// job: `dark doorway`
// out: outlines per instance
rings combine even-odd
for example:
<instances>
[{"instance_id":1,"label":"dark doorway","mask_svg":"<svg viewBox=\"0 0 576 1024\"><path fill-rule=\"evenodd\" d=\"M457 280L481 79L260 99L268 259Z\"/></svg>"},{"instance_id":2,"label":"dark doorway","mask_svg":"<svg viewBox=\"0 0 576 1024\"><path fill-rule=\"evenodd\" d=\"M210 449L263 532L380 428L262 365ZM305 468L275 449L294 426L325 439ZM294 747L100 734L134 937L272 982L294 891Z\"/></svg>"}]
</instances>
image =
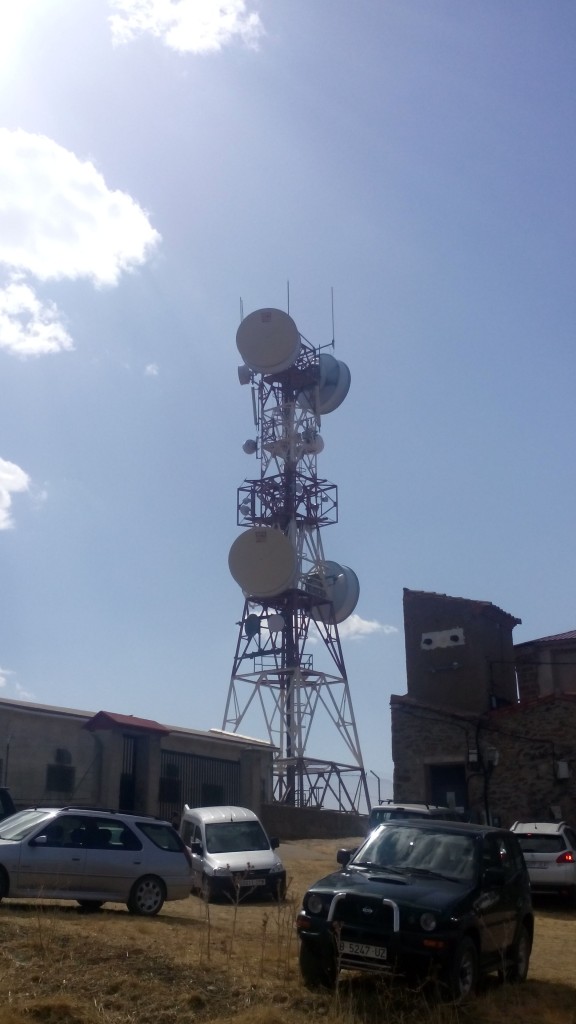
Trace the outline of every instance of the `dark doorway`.
<instances>
[{"instance_id":1,"label":"dark doorway","mask_svg":"<svg viewBox=\"0 0 576 1024\"><path fill-rule=\"evenodd\" d=\"M449 765L429 765L429 771L431 802L443 806L453 806L468 809L466 774L465 766L461 764Z\"/></svg>"}]
</instances>

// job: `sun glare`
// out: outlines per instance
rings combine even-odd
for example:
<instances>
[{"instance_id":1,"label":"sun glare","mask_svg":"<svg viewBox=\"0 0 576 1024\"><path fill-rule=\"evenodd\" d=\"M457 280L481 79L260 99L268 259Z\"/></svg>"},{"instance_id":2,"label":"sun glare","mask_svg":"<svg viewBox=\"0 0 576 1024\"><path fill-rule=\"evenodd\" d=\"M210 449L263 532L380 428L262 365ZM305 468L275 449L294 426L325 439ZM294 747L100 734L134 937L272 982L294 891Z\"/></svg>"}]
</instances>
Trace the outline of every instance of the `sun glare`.
<instances>
[{"instance_id":1,"label":"sun glare","mask_svg":"<svg viewBox=\"0 0 576 1024\"><path fill-rule=\"evenodd\" d=\"M24 38L43 0L0 0L0 77L4 78L10 76L15 70L19 63Z\"/></svg>"}]
</instances>

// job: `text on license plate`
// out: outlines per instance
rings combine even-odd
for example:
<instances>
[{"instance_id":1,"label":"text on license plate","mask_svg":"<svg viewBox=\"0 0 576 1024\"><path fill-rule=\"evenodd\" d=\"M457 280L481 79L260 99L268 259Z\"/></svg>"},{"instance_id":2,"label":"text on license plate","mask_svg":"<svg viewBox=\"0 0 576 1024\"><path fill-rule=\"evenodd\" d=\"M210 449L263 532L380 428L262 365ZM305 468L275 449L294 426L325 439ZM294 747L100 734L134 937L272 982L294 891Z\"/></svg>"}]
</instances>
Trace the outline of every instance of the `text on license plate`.
<instances>
[{"instance_id":1,"label":"text on license plate","mask_svg":"<svg viewBox=\"0 0 576 1024\"><path fill-rule=\"evenodd\" d=\"M265 885L266 880L262 878L252 879L248 879L242 878L235 883L240 886L252 887L261 886Z\"/></svg>"},{"instance_id":2,"label":"text on license plate","mask_svg":"<svg viewBox=\"0 0 576 1024\"><path fill-rule=\"evenodd\" d=\"M365 957L383 961L387 960L387 949L384 947L380 947L343 940L340 944L341 953L345 954Z\"/></svg>"}]
</instances>

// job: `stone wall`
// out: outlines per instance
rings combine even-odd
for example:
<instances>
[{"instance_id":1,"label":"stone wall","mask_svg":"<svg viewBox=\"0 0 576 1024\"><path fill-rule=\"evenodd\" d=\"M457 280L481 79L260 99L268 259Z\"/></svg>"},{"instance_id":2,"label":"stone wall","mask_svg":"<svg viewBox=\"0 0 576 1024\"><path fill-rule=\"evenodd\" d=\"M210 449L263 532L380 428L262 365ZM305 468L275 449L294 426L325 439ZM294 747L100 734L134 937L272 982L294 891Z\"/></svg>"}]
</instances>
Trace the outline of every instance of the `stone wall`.
<instances>
[{"instance_id":1,"label":"stone wall","mask_svg":"<svg viewBox=\"0 0 576 1024\"><path fill-rule=\"evenodd\" d=\"M343 838L355 838L365 835L367 828L367 816L331 810L293 807L275 803L262 805L261 812L262 821L269 835L278 837L280 841L304 839Z\"/></svg>"},{"instance_id":2,"label":"stone wall","mask_svg":"<svg viewBox=\"0 0 576 1024\"><path fill-rule=\"evenodd\" d=\"M564 695L495 711L480 717L444 711L403 697L391 699L394 772L394 795L396 800L430 802L430 766L444 764L462 765L465 771L467 790L467 808L473 820L488 820L508 827L514 820L552 820L558 817L576 824L576 696ZM558 778L558 763L566 765L568 777Z\"/></svg>"}]
</instances>

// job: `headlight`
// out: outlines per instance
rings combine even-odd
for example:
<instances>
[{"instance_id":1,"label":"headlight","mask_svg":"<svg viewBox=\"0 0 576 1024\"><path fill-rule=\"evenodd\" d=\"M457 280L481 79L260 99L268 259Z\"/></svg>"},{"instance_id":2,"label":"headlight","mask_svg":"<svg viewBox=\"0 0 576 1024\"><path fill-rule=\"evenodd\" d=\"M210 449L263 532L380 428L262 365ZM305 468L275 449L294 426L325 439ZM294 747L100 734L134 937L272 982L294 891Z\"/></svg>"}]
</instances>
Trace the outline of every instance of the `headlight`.
<instances>
[{"instance_id":1,"label":"headlight","mask_svg":"<svg viewBox=\"0 0 576 1024\"><path fill-rule=\"evenodd\" d=\"M420 920L420 924L421 928L425 931L430 932L434 931L437 925L437 918L432 912L426 912L421 915Z\"/></svg>"},{"instance_id":2,"label":"headlight","mask_svg":"<svg viewBox=\"0 0 576 1024\"><path fill-rule=\"evenodd\" d=\"M306 898L306 908L309 913L316 915L322 914L324 907L324 900L318 895L313 893Z\"/></svg>"}]
</instances>

